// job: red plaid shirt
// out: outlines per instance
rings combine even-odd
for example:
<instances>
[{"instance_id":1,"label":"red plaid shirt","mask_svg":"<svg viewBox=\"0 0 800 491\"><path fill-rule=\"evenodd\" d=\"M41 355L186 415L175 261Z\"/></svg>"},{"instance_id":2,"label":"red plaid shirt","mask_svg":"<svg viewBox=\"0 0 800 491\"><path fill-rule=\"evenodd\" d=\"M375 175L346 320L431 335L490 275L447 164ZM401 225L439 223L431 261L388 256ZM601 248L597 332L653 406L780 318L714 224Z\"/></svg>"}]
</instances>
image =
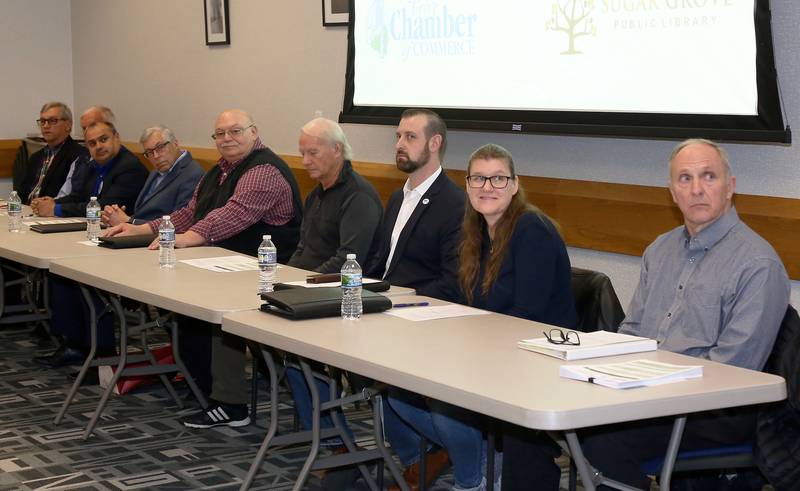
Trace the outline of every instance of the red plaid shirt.
<instances>
[{"instance_id":1,"label":"red plaid shirt","mask_svg":"<svg viewBox=\"0 0 800 491\"><path fill-rule=\"evenodd\" d=\"M291 188L278 169L271 165L257 165L242 175L237 184L233 194L224 205L211 211L202 219L195 223L194 216L197 203L198 184L190 201L185 207L173 213L170 218L179 234L190 230L204 237L208 245L232 237L260 220L271 225L283 225L293 217L293 204ZM220 157L217 164L222 171L219 180L219 184L223 183L231 171L245 159L229 162ZM148 223L153 233L157 233L162 219L156 219ZM266 148L258 138L252 150Z\"/></svg>"}]
</instances>

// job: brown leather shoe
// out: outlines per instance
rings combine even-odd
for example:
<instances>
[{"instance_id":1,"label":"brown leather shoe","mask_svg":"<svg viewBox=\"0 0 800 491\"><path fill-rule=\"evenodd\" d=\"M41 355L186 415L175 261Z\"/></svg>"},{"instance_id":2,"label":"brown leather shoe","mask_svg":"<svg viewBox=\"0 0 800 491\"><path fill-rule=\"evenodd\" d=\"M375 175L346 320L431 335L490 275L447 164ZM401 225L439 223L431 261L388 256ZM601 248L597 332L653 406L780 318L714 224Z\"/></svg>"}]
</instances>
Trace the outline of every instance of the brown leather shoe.
<instances>
[{"instance_id":1,"label":"brown leather shoe","mask_svg":"<svg viewBox=\"0 0 800 491\"><path fill-rule=\"evenodd\" d=\"M426 461L425 489L428 489L438 476L446 467L449 462L449 457L445 449L441 449L435 452L427 454ZM420 463L416 462L405 469L403 477L411 491L419 491L420 475ZM399 491L400 487L396 484L392 484L388 489L391 491Z\"/></svg>"}]
</instances>

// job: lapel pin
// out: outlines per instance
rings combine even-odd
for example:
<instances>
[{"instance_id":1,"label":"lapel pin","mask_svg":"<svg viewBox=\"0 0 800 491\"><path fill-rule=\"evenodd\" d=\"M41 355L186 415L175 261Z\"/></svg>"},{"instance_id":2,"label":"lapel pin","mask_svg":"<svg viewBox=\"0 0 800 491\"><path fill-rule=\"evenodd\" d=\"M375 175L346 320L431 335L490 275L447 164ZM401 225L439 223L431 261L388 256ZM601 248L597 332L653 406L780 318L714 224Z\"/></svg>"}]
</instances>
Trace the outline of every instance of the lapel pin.
<instances>
[{"instance_id":1,"label":"lapel pin","mask_svg":"<svg viewBox=\"0 0 800 491\"><path fill-rule=\"evenodd\" d=\"M427 205L430 201L428 198L424 198L422 201L423 205Z\"/></svg>"}]
</instances>

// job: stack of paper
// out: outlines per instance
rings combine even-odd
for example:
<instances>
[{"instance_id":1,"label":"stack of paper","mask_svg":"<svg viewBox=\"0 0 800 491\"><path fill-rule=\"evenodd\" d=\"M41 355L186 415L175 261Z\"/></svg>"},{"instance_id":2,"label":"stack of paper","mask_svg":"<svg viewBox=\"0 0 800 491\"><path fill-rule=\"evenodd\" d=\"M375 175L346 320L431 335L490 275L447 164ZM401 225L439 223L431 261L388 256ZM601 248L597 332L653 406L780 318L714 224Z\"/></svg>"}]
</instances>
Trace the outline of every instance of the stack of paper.
<instances>
[{"instance_id":1,"label":"stack of paper","mask_svg":"<svg viewBox=\"0 0 800 491\"><path fill-rule=\"evenodd\" d=\"M600 365L561 365L559 376L592 383L608 387L620 389L657 385L702 377L702 366L689 366L675 365L641 359L631 361Z\"/></svg>"},{"instance_id":2,"label":"stack of paper","mask_svg":"<svg viewBox=\"0 0 800 491\"><path fill-rule=\"evenodd\" d=\"M580 345L556 344L549 342L545 337L518 341L518 347L528 350L559 358L565 360L574 360L649 351L657 350L657 344L655 340L636 336L605 331L597 331L588 333L579 333Z\"/></svg>"}]
</instances>

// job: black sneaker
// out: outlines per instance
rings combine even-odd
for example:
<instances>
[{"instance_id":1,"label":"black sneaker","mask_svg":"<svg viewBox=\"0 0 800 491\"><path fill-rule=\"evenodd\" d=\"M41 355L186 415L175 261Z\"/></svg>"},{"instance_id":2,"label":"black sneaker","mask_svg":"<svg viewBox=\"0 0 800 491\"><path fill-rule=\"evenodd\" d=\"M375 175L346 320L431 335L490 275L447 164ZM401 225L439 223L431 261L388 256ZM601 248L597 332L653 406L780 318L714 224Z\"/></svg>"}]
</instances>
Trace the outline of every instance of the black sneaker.
<instances>
[{"instance_id":1,"label":"black sneaker","mask_svg":"<svg viewBox=\"0 0 800 491\"><path fill-rule=\"evenodd\" d=\"M183 422L186 427L195 428L209 428L219 426L242 427L250 424L250 418L248 412L248 408L246 404L229 404L214 402L209 408L196 414L186 417Z\"/></svg>"}]
</instances>

